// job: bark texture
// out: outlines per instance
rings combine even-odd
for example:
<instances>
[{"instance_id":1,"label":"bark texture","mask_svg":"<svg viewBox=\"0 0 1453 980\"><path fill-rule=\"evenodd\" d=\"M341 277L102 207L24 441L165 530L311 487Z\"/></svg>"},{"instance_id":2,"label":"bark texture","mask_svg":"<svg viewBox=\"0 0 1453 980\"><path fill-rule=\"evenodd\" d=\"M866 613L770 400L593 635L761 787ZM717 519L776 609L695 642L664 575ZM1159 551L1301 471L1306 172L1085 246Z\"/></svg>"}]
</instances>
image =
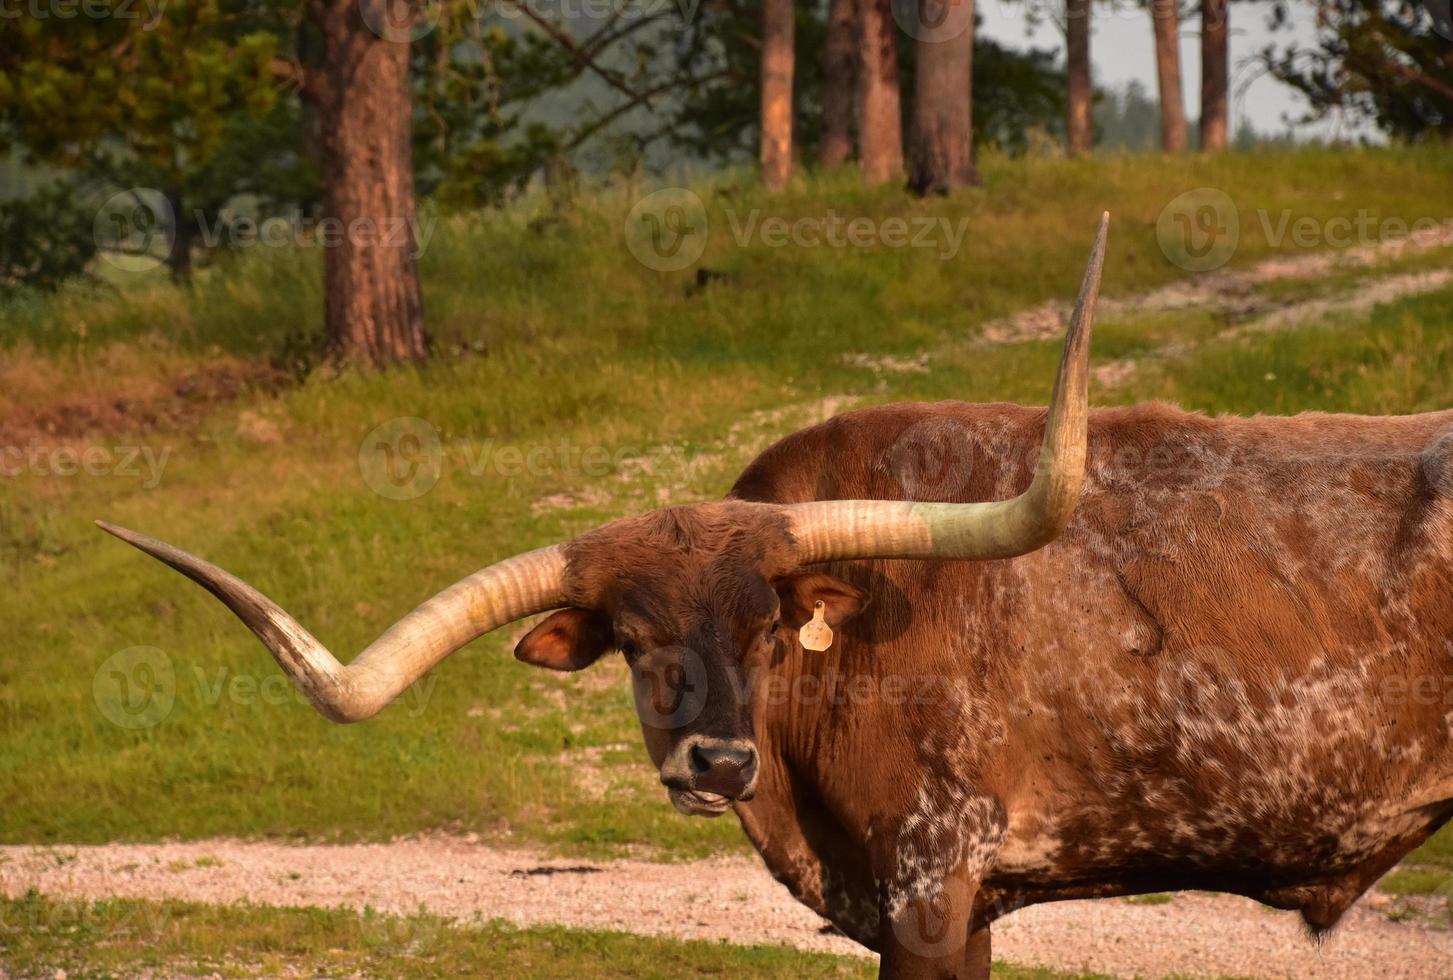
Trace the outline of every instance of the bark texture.
<instances>
[{"instance_id":1,"label":"bark texture","mask_svg":"<svg viewBox=\"0 0 1453 980\"><path fill-rule=\"evenodd\" d=\"M878 184L898 179L903 175L902 125L895 38L895 30L889 0L857 0L861 57L859 68L859 119L860 171L865 184Z\"/></svg>"},{"instance_id":2,"label":"bark texture","mask_svg":"<svg viewBox=\"0 0 1453 980\"><path fill-rule=\"evenodd\" d=\"M793 138L792 133L794 57L794 21L792 0L762 0L761 15L762 34L760 127L761 131L760 159L763 183L770 189L777 190L786 185L792 170Z\"/></svg>"},{"instance_id":3,"label":"bark texture","mask_svg":"<svg viewBox=\"0 0 1453 980\"><path fill-rule=\"evenodd\" d=\"M1183 99L1179 50L1179 19L1178 0L1151 0L1160 109L1161 146L1166 153L1182 153L1188 148L1188 134Z\"/></svg>"},{"instance_id":4,"label":"bark texture","mask_svg":"<svg viewBox=\"0 0 1453 980\"><path fill-rule=\"evenodd\" d=\"M973 0L919 0L919 28L921 32L917 46L909 187L918 194L942 193L978 182L972 155L972 106Z\"/></svg>"},{"instance_id":5,"label":"bark texture","mask_svg":"<svg viewBox=\"0 0 1453 980\"><path fill-rule=\"evenodd\" d=\"M1091 150L1093 138L1091 65L1090 60L1090 30L1091 0L1066 0L1066 40L1067 44L1066 65L1067 74L1066 123L1067 148L1071 154L1085 153Z\"/></svg>"},{"instance_id":6,"label":"bark texture","mask_svg":"<svg viewBox=\"0 0 1453 980\"><path fill-rule=\"evenodd\" d=\"M853 151L852 135L854 92L857 82L859 53L856 35L855 0L830 0L823 61L822 134L820 149L820 162L825 166L839 166L851 159Z\"/></svg>"},{"instance_id":7,"label":"bark texture","mask_svg":"<svg viewBox=\"0 0 1453 980\"><path fill-rule=\"evenodd\" d=\"M172 218L172 236L168 246L166 261L173 282L182 285L190 285L192 269L192 249L198 226L193 217L186 213L186 196L180 189L173 188L166 191L165 196Z\"/></svg>"},{"instance_id":8,"label":"bark texture","mask_svg":"<svg viewBox=\"0 0 1453 980\"><path fill-rule=\"evenodd\" d=\"M1200 130L1201 148L1203 152L1218 152L1225 149L1228 137L1229 35L1228 23L1229 7L1228 0L1202 0L1202 66Z\"/></svg>"},{"instance_id":9,"label":"bark texture","mask_svg":"<svg viewBox=\"0 0 1453 980\"><path fill-rule=\"evenodd\" d=\"M411 150L408 45L404 39L386 40L368 26L388 23L384 0L325 0L311 9L323 39L323 61L305 80L305 93L318 115L324 220L318 230L324 253L325 326L328 354L335 359L384 365L427 357L429 350L416 265L416 215Z\"/></svg>"}]
</instances>

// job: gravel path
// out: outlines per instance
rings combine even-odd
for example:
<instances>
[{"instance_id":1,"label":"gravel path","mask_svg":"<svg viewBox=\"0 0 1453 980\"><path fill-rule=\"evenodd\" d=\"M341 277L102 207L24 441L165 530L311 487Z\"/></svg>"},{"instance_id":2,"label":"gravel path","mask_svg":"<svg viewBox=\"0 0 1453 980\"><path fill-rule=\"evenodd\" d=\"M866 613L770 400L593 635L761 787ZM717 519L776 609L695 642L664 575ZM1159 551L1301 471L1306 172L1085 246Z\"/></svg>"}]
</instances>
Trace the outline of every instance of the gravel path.
<instances>
[{"instance_id":1,"label":"gravel path","mask_svg":"<svg viewBox=\"0 0 1453 980\"><path fill-rule=\"evenodd\" d=\"M1125 316L1186 309L1208 311L1232 324L1251 323L1256 330L1313 323L1335 315L1352 316L1364 314L1377 304L1442 288L1449 281L1443 271L1388 276L1376 267L1383 263L1426 251L1453 247L1453 221L1405 237L1353 248L1291 256L1275 256L1248 267L1188 276L1156 289L1128 297L1102 297L1097 304L1097 317L1101 322ZM976 341L984 346L1060 338L1066 327L1072 304L1057 299L987 323ZM1311 298L1278 297L1260 292L1258 286L1291 280L1309 280L1364 268L1368 274L1364 281L1335 290L1334 295Z\"/></svg>"},{"instance_id":2,"label":"gravel path","mask_svg":"<svg viewBox=\"0 0 1453 980\"><path fill-rule=\"evenodd\" d=\"M246 900L275 905L347 906L408 914L421 909L465 920L500 917L520 924L551 923L681 937L786 944L802 948L867 956L864 950L844 938L823 934L823 921L791 899L754 858L727 858L680 864L621 861L596 863L542 858L529 852L498 850L457 838L425 838L378 845L303 846L218 840L186 843L84 847L0 846L0 891L13 896L33 887L53 897L170 897L218 903ZM1384 977L1453 977L1453 935L1390 919L1360 902L1330 939L1318 946L1305 936L1299 918L1234 897L1187 893L1163 904L1137 904L1121 899L1043 905L1020 911L995 924L995 957L1022 964L1125 976Z\"/></svg>"}]
</instances>

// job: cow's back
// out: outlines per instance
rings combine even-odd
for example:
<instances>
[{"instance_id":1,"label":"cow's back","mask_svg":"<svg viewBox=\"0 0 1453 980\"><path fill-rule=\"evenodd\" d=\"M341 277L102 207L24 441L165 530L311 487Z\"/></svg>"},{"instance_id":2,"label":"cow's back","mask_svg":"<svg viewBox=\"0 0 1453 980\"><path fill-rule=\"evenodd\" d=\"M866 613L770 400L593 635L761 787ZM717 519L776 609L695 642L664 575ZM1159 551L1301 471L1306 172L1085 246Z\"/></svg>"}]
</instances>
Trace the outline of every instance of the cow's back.
<instances>
[{"instance_id":1,"label":"cow's back","mask_svg":"<svg viewBox=\"0 0 1453 980\"><path fill-rule=\"evenodd\" d=\"M1010 825L992 881L1021 900L1094 892L1107 874L1167 887L1211 887L1248 892L1300 887L1309 867L1341 875L1339 896L1436 825L1453 790L1449 735L1453 704L1453 412L1390 418L1325 415L1212 419L1163 405L1091 411L1087 484L1075 516L1058 541L1011 562L857 562L837 572L880 594L882 606L847 631L846 663L856 643L872 647L873 669L947 672L965 678L977 708L955 762L1005 801ZM1029 484L1042 433L1044 409L940 402L852 412L788 437L763 453L738 479L733 496L776 502L854 498L973 501L1008 498Z\"/></svg>"}]
</instances>

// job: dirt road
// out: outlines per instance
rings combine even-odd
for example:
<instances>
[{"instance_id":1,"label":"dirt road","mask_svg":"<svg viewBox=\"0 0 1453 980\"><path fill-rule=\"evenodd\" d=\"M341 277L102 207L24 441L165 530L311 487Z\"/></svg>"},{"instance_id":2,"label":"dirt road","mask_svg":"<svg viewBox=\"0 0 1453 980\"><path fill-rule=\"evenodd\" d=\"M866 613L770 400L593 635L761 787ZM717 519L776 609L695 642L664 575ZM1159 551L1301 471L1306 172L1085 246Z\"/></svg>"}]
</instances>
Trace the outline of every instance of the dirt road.
<instances>
[{"instance_id":1,"label":"dirt road","mask_svg":"<svg viewBox=\"0 0 1453 980\"><path fill-rule=\"evenodd\" d=\"M849 940L824 933L822 920L794 901L753 858L730 858L678 864L552 860L524 851L502 851L458 838L436 837L378 845L300 846L220 840L171 844L0 848L0 890L15 896L32 887L54 897L171 897L218 903L246 900L267 904L365 907L400 913L426 910L466 921L499 917L520 924L546 923L743 943L770 943L867 956ZM1320 946L1307 938L1296 915L1268 910L1246 899L1184 893L1160 904L1137 904L1123 899L1062 903L1021 910L995 925L995 956L1011 962L1124 976L1348 977L1453 977L1453 935L1410 922L1396 922L1368 907L1368 898L1350 913L1339 930Z\"/></svg>"}]
</instances>

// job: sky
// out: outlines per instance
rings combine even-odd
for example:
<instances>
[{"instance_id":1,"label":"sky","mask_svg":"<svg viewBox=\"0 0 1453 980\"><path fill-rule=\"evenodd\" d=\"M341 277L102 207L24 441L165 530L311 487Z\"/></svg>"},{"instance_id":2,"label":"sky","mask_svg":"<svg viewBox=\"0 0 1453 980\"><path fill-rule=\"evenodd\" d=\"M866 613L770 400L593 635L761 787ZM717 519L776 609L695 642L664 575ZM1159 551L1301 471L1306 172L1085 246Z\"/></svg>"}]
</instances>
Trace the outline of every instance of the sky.
<instances>
[{"instance_id":1,"label":"sky","mask_svg":"<svg viewBox=\"0 0 1453 980\"><path fill-rule=\"evenodd\" d=\"M1311 3L1291 3L1291 28L1272 33L1267 27L1270 4L1232 3L1231 7L1232 133L1247 118L1258 132L1283 133L1288 129L1288 119L1296 120L1306 112L1306 102L1295 90L1262 73L1249 61L1270 41L1280 47L1295 39L1305 46L1314 39ZM1121 90L1132 80L1140 80L1152 98L1157 94L1152 28L1148 9L1124 0L1112 4L1095 3L1090 54L1095 85L1109 90ZM1061 26L1063 0L975 0L982 19L981 32L1008 46L1050 48L1062 54L1064 42ZM1182 87L1188 120L1198 118L1200 58L1198 18L1193 14L1181 21L1181 46ZM1352 138L1369 132L1350 127L1345 120L1329 120L1318 124L1295 127L1298 137L1333 136ZM1026 30L1026 11L1038 12L1041 23L1034 31Z\"/></svg>"}]
</instances>

